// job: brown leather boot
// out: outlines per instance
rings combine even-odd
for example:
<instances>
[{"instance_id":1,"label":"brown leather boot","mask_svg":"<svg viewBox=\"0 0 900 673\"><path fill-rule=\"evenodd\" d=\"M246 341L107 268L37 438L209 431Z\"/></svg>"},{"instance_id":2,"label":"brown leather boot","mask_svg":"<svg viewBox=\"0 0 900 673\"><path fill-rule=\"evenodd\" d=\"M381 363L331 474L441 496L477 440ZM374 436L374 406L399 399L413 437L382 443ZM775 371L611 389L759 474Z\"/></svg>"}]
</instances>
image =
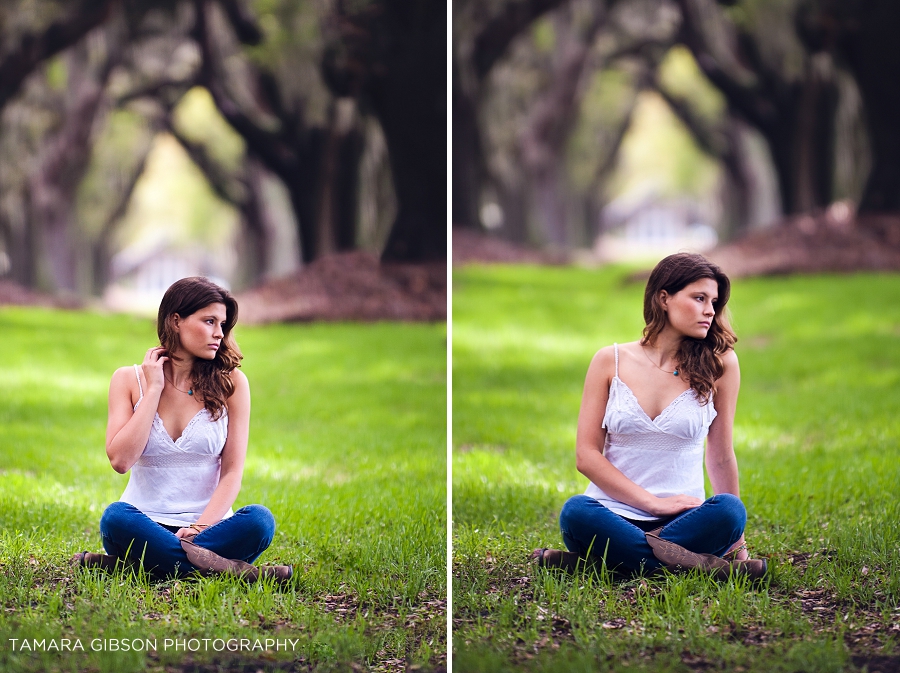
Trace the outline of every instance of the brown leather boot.
<instances>
[{"instance_id":1,"label":"brown leather boot","mask_svg":"<svg viewBox=\"0 0 900 673\"><path fill-rule=\"evenodd\" d=\"M96 567L108 572L112 572L117 566L124 566L124 561L118 557L104 554L85 552L76 553L71 559L71 563L75 568L84 567Z\"/></svg>"},{"instance_id":2,"label":"brown leather boot","mask_svg":"<svg viewBox=\"0 0 900 673\"><path fill-rule=\"evenodd\" d=\"M764 559L728 560L714 555L693 552L675 543L660 538L658 534L662 530L658 528L645 534L648 543L651 547L656 558L672 571L686 570L694 568L700 568L709 572L715 579L724 580L734 574L746 575L754 579L761 579L767 573L767 564Z\"/></svg>"},{"instance_id":3,"label":"brown leather boot","mask_svg":"<svg viewBox=\"0 0 900 673\"><path fill-rule=\"evenodd\" d=\"M563 550L545 548L534 550L531 556L532 559L536 560L539 567L550 568L559 568L567 572L574 572L578 569L583 569L587 566L588 562L580 557L577 553Z\"/></svg>"},{"instance_id":4,"label":"brown leather boot","mask_svg":"<svg viewBox=\"0 0 900 673\"><path fill-rule=\"evenodd\" d=\"M289 581L293 574L292 567L288 565L265 566L257 567L243 561L227 559L186 539L182 539L181 544L190 562L205 575L218 574L224 574L239 577L250 583L254 583L261 577L273 577L277 582L282 583Z\"/></svg>"}]
</instances>

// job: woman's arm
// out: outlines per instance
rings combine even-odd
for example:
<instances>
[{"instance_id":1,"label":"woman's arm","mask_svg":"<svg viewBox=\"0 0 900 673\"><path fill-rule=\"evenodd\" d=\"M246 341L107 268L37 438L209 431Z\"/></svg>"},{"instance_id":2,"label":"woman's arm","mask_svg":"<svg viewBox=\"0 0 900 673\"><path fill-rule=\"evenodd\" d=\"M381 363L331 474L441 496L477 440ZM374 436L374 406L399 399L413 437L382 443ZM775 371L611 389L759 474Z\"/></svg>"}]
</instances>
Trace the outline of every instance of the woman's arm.
<instances>
[{"instance_id":1,"label":"woman's arm","mask_svg":"<svg viewBox=\"0 0 900 673\"><path fill-rule=\"evenodd\" d=\"M576 464L578 471L610 496L620 501L658 516L671 515L702 504L702 500L683 494L662 498L655 496L629 479L610 463L603 453L607 430L601 427L609 397L609 387L615 370L614 347L605 347L594 356L587 372L579 417L576 444Z\"/></svg>"},{"instance_id":2,"label":"woman's arm","mask_svg":"<svg viewBox=\"0 0 900 673\"><path fill-rule=\"evenodd\" d=\"M200 525L212 526L220 521L235 501L240 491L249 435L250 401L250 389L248 380L241 371L236 369L231 374L236 389L228 401L228 433L226 442L221 455L221 465L219 482L208 504L196 523ZM198 531L188 528L182 528L176 534L181 538L194 536Z\"/></svg>"},{"instance_id":3,"label":"woman's arm","mask_svg":"<svg viewBox=\"0 0 900 673\"><path fill-rule=\"evenodd\" d=\"M111 380L109 394L108 419L106 438L106 451L112 467L119 473L124 474L137 462L146 446L164 385L163 363L169 358L164 356L165 349L157 347L148 350L143 361L142 370L146 384L143 391L143 397L137 409L133 408L132 392L135 381L135 371L133 367L124 367L116 370Z\"/></svg>"},{"instance_id":4,"label":"woman's arm","mask_svg":"<svg viewBox=\"0 0 900 673\"><path fill-rule=\"evenodd\" d=\"M740 497L738 468L733 447L733 426L740 383L740 373L737 355L732 349L724 356L725 372L718 380L715 396L715 406L717 415L710 427L707 439L706 460L706 469L715 493L729 493Z\"/></svg>"}]
</instances>

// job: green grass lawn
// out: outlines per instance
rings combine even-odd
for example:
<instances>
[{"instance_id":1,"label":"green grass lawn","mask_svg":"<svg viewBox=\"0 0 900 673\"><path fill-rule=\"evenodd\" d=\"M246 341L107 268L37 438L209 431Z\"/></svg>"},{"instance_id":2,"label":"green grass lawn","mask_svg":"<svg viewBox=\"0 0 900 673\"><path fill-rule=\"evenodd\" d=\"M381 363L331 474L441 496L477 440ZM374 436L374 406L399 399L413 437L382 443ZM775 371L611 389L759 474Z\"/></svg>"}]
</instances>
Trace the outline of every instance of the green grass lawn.
<instances>
[{"instance_id":1,"label":"green grass lawn","mask_svg":"<svg viewBox=\"0 0 900 673\"><path fill-rule=\"evenodd\" d=\"M403 670L410 664L430 671L446 662L446 330L444 325L372 324L327 324L240 327L236 330L252 392L251 434L242 489L234 508L258 502L273 510L279 530L259 563L293 563L296 581L286 589L214 578L151 583L139 576L70 570L67 559L77 550L101 551L98 522L104 507L119 498L128 478L111 470L104 451L107 389L114 368L141 361L145 350L156 343L154 324L150 320L90 313L8 308L0 310L0 341L3 357L0 380L0 671L71 671L205 670ZM52 641L81 640L84 653L14 650L11 638ZM223 648L229 639L294 641L294 645L233 652ZM135 652L134 639L156 640L156 651ZM111 642L119 643L119 651L91 651Z\"/></svg>"},{"instance_id":2,"label":"green grass lawn","mask_svg":"<svg viewBox=\"0 0 900 673\"><path fill-rule=\"evenodd\" d=\"M453 671L810 671L896 670L900 662L900 306L900 276L871 274L742 280L734 283L731 308L743 378L734 433L743 497L749 512L747 537L753 555L769 557L771 583L757 588L737 579L719 584L697 574L615 582L604 572L572 576L534 568L526 560L535 547L562 547L557 516L567 497L583 491L588 481L575 471L574 440L583 379L592 356L601 346L638 339L641 329L643 282L628 282L629 269L505 267L456 269L453 288Z\"/></svg>"}]
</instances>

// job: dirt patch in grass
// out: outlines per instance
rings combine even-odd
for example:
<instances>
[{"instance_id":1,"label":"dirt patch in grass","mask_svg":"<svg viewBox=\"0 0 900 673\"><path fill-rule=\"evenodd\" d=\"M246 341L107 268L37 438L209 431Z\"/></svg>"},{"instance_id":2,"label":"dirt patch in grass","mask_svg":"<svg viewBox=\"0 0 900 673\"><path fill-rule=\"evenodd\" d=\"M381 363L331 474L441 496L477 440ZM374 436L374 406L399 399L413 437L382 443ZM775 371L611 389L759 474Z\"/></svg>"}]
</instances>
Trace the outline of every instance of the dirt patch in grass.
<instances>
[{"instance_id":1,"label":"dirt patch in grass","mask_svg":"<svg viewBox=\"0 0 900 673\"><path fill-rule=\"evenodd\" d=\"M258 324L274 322L323 320L328 321L360 320L438 321L447 320L447 268L445 263L405 264L381 264L376 256L370 253L358 251L327 256L317 260L294 274L275 280L237 295L240 308L240 321L245 324Z\"/></svg>"},{"instance_id":2,"label":"dirt patch in grass","mask_svg":"<svg viewBox=\"0 0 900 673\"><path fill-rule=\"evenodd\" d=\"M852 656L851 660L853 664L861 669L864 668L870 673L896 673L900 672L900 655L887 656L877 655L872 655L868 656Z\"/></svg>"},{"instance_id":3,"label":"dirt patch in grass","mask_svg":"<svg viewBox=\"0 0 900 673\"><path fill-rule=\"evenodd\" d=\"M410 638L406 657L401 658L386 651L377 652L378 660L370 670L374 673L402 673L408 671L443 671L446 667L446 625L447 604L446 599L431 596L425 592L418 595L420 602L402 615L399 609L377 608L350 592L324 595L321 599L325 612L332 614L338 622L352 621L360 616L365 620L374 617L367 629L372 635L384 631L393 631L399 628L405 629ZM433 669L411 664L409 659L419 648L426 637L437 661ZM399 605L402 599L398 596L394 602ZM434 624L441 625L435 633Z\"/></svg>"},{"instance_id":4,"label":"dirt patch in grass","mask_svg":"<svg viewBox=\"0 0 900 673\"><path fill-rule=\"evenodd\" d=\"M766 588L774 601L797 605L816 635L823 634L842 637L854 665L860 668L867 666L870 673L900 673L900 657L890 649L885 653L885 646L900 639L900 623L887 624L875 607L839 599L826 588L803 588L792 591L785 590L774 582ZM521 662L532 659L543 650L557 650L564 643L575 643L571 625L567 618L537 605L537 616L524 615L525 619L538 621L539 636L533 643L518 639L510 652L511 659ZM504 567L488 552L483 565L484 571L491 579L483 593L517 597L523 604L536 601L533 585L533 574L540 571L535 568L529 576L524 566ZM749 620L743 623L730 622L707 627L708 636L738 642L747 647L767 647L780 641L787 636L780 630ZM641 578L624 578L612 575L617 588L606 599L637 605L639 593L659 594L667 589ZM800 569L802 575L812 562L830 561L834 553L827 549L813 552L795 552L786 554L781 561ZM620 632L625 636L639 636L645 633L645 626L637 620L613 616L597 625L609 632ZM685 650L680 659L692 671L718 670L720 663L706 658L701 654ZM463 610L453 616L454 629L460 630L481 620L490 618L489 612L483 610L481 615L469 614ZM602 610L605 601L601 600L596 609Z\"/></svg>"}]
</instances>

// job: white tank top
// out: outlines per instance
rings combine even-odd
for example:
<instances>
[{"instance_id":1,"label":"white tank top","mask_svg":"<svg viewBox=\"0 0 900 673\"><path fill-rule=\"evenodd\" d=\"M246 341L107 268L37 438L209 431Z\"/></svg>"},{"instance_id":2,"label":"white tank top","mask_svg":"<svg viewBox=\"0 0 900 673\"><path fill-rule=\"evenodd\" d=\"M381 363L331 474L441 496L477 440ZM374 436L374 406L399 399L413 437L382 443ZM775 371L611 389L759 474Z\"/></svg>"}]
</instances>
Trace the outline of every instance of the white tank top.
<instances>
[{"instance_id":1,"label":"white tank top","mask_svg":"<svg viewBox=\"0 0 900 673\"><path fill-rule=\"evenodd\" d=\"M654 419L650 419L640 406L634 393L618 376L618 346L614 343L616 370L610 385L609 396L602 425L607 431L604 452L605 457L630 480L656 496L663 497L684 494L704 499L703 449L709 427L717 414L713 403L701 404L694 389L689 389L677 397ZM584 494L596 499L616 514L635 520L653 520L659 518L645 511L613 499L591 482Z\"/></svg>"},{"instance_id":2,"label":"white tank top","mask_svg":"<svg viewBox=\"0 0 900 673\"><path fill-rule=\"evenodd\" d=\"M163 524L184 527L196 522L208 504L219 481L221 455L227 436L227 412L216 421L212 421L208 411L202 408L188 424L178 439L173 441L167 431L158 413L154 417L147 443L140 457L131 470L128 484L120 500L136 507L152 520ZM138 365L134 365L140 391L140 398L134 408L140 404L143 394ZM230 508L224 519L233 514Z\"/></svg>"}]
</instances>

